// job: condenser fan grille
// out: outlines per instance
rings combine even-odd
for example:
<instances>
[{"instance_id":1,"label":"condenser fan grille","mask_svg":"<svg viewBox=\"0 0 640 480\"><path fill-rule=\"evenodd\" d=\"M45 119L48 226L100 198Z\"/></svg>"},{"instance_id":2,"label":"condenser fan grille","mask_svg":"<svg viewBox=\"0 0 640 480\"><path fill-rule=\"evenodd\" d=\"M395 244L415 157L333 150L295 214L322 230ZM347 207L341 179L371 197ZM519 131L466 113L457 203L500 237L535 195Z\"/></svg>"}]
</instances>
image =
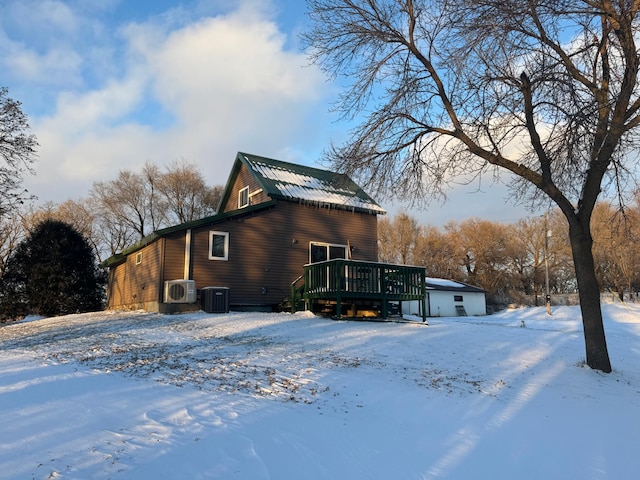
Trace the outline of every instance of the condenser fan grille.
<instances>
[{"instance_id":1,"label":"condenser fan grille","mask_svg":"<svg viewBox=\"0 0 640 480\"><path fill-rule=\"evenodd\" d=\"M170 298L175 300L184 298L186 293L185 287L181 284L174 284L169 287L169 294Z\"/></svg>"}]
</instances>

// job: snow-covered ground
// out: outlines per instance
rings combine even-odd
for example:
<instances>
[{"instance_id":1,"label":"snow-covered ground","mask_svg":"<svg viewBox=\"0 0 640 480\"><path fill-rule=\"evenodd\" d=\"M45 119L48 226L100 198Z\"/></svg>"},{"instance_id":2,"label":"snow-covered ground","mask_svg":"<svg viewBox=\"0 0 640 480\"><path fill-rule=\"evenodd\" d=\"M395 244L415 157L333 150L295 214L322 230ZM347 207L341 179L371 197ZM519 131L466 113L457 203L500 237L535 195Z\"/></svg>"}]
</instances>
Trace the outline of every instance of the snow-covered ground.
<instances>
[{"instance_id":1,"label":"snow-covered ground","mask_svg":"<svg viewBox=\"0 0 640 480\"><path fill-rule=\"evenodd\" d=\"M294 315L253 313L160 315L141 312L105 312L27 321L0 327L0 477L10 479L432 479L637 479L640 471L640 305L609 304L604 306L605 326L614 373L606 375L585 367L583 339L578 307L559 307L548 318L543 307L513 310L489 317L429 319L429 327L417 322L393 323L329 320L302 313Z\"/></svg>"}]
</instances>

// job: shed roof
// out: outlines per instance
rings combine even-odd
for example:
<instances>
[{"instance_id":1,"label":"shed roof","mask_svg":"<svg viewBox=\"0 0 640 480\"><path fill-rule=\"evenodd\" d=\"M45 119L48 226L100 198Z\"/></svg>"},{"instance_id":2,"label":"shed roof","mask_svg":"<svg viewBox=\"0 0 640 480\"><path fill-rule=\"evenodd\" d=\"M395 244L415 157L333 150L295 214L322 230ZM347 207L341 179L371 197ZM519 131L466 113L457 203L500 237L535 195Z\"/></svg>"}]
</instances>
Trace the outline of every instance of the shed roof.
<instances>
[{"instance_id":1,"label":"shed roof","mask_svg":"<svg viewBox=\"0 0 640 480\"><path fill-rule=\"evenodd\" d=\"M452 280L438 278L426 277L425 282L427 291L428 290L449 291L454 292L469 292L486 293L486 291L478 287L463 283Z\"/></svg>"},{"instance_id":2,"label":"shed roof","mask_svg":"<svg viewBox=\"0 0 640 480\"><path fill-rule=\"evenodd\" d=\"M358 211L374 214L383 214L387 212L377 203L347 175L307 166L294 164L251 154L239 152L229 181L230 183L242 164L249 170L266 194L275 199L287 200ZM228 184L222 199L221 205L230 193Z\"/></svg>"}]
</instances>

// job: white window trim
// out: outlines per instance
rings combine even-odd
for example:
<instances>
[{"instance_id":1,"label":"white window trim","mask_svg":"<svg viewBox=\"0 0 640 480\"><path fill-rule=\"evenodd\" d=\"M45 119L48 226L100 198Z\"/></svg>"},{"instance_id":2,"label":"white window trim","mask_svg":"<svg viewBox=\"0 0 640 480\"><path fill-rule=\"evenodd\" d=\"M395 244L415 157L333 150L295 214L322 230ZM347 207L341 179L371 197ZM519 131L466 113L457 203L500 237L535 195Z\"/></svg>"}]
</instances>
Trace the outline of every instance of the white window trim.
<instances>
[{"instance_id":1,"label":"white window trim","mask_svg":"<svg viewBox=\"0 0 640 480\"><path fill-rule=\"evenodd\" d=\"M249 187L248 186L239 190L238 195L238 208L244 208L248 206L249 206L250 202ZM246 192L246 203L242 204L243 192Z\"/></svg>"},{"instance_id":2,"label":"white window trim","mask_svg":"<svg viewBox=\"0 0 640 480\"><path fill-rule=\"evenodd\" d=\"M136 255L135 259L135 263L136 265L140 265L142 262L142 252L138 252Z\"/></svg>"},{"instance_id":3,"label":"white window trim","mask_svg":"<svg viewBox=\"0 0 640 480\"><path fill-rule=\"evenodd\" d=\"M209 240L209 251L208 256L209 260L213 260L228 261L229 241L229 232L214 231L210 231ZM221 257L215 256L214 257L212 253L213 241L214 236L224 236L224 256Z\"/></svg>"}]
</instances>

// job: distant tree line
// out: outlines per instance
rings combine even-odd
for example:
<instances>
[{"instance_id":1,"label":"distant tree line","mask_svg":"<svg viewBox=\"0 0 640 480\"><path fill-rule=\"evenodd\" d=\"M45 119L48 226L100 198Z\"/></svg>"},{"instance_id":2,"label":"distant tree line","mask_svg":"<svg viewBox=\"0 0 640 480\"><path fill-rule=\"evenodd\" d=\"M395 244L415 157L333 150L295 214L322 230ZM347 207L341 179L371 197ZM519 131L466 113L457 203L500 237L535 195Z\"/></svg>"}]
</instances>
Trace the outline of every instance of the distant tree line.
<instances>
[{"instance_id":1,"label":"distant tree line","mask_svg":"<svg viewBox=\"0 0 640 480\"><path fill-rule=\"evenodd\" d=\"M215 213L223 188L219 186L209 187L195 164L177 160L162 169L148 161L139 172L127 170L120 171L115 179L94 183L87 198L70 199L58 204L49 202L39 206L26 205L0 217L0 277L4 272L7 260L20 242L24 239L42 222L49 219L61 221L72 226L86 238L100 262L130 246L156 230L205 217Z\"/></svg>"},{"instance_id":2,"label":"distant tree line","mask_svg":"<svg viewBox=\"0 0 640 480\"><path fill-rule=\"evenodd\" d=\"M552 294L577 293L577 288L566 224L560 212L552 211L548 215L522 219L510 225L472 217L461 222L451 221L442 228L419 224L416 219L404 213L391 218L380 218L378 225L379 259L384 262L419 265L426 267L427 276L457 280L483 288L498 302L527 301L540 297L543 304L546 286L546 271L548 271L549 287ZM593 220L594 255L598 279L602 292L613 292L622 299L633 297L640 289L640 252L637 246L640 239L640 195L636 194L634 205L622 212L608 203L599 203L595 209Z\"/></svg>"}]
</instances>

